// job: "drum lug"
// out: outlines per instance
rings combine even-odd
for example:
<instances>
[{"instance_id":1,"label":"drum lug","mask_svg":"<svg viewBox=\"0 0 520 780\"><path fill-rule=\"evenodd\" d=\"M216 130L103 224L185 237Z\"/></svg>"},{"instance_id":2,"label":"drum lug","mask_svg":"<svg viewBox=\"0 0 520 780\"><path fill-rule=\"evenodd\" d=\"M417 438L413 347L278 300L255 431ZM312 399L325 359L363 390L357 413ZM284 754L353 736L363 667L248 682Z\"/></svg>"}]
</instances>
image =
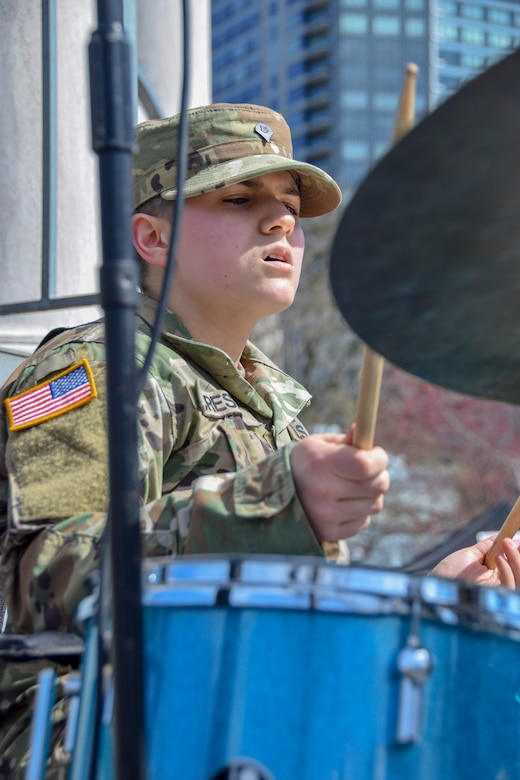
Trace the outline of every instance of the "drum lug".
<instances>
[{"instance_id":1,"label":"drum lug","mask_svg":"<svg viewBox=\"0 0 520 780\"><path fill-rule=\"evenodd\" d=\"M38 684L31 726L30 745L30 757L27 771L25 776L26 780L44 780L50 741L52 720L51 716L56 697L56 671L52 668L47 668L40 671L38 675Z\"/></svg>"},{"instance_id":2,"label":"drum lug","mask_svg":"<svg viewBox=\"0 0 520 780\"><path fill-rule=\"evenodd\" d=\"M216 774L212 775L211 780L275 780L270 771L262 764L251 758L242 758L238 759L233 759L222 768Z\"/></svg>"},{"instance_id":3,"label":"drum lug","mask_svg":"<svg viewBox=\"0 0 520 780\"><path fill-rule=\"evenodd\" d=\"M69 699L69 704L63 748L64 753L71 755L74 748L79 714L81 687L81 677L79 672L77 673L70 673L66 678L64 682L64 693Z\"/></svg>"},{"instance_id":4,"label":"drum lug","mask_svg":"<svg viewBox=\"0 0 520 780\"><path fill-rule=\"evenodd\" d=\"M417 635L411 635L406 646L399 653L397 663L399 671L402 675L400 683L399 693L396 738L397 744L408 744L418 742L421 735L420 731L423 691L423 684L431 674L433 667L433 659L430 651L421 646Z\"/></svg>"}]
</instances>

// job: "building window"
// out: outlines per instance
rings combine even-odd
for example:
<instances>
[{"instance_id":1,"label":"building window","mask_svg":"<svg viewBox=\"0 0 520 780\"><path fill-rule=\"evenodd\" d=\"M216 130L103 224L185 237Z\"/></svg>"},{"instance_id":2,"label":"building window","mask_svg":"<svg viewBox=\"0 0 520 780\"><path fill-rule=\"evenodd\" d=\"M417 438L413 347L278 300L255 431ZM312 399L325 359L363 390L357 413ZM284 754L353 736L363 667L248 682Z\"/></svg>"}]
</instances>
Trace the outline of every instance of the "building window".
<instances>
[{"instance_id":1,"label":"building window","mask_svg":"<svg viewBox=\"0 0 520 780\"><path fill-rule=\"evenodd\" d=\"M439 51L439 57L443 64L443 65L447 65L458 66L461 64L461 56L459 51L452 51L443 47L441 47Z\"/></svg>"},{"instance_id":2,"label":"building window","mask_svg":"<svg viewBox=\"0 0 520 780\"><path fill-rule=\"evenodd\" d=\"M395 93L389 92L376 92L373 96L373 108L377 111L389 111L394 112L397 108L399 96Z\"/></svg>"},{"instance_id":3,"label":"building window","mask_svg":"<svg viewBox=\"0 0 520 780\"><path fill-rule=\"evenodd\" d=\"M369 147L368 142L359 140L361 141L347 141L342 144L342 155L344 160L348 162L356 162L369 160Z\"/></svg>"},{"instance_id":4,"label":"building window","mask_svg":"<svg viewBox=\"0 0 520 780\"><path fill-rule=\"evenodd\" d=\"M506 33L494 32L488 32L488 45L493 48L504 49L508 49L512 47L512 40L511 36Z\"/></svg>"},{"instance_id":5,"label":"building window","mask_svg":"<svg viewBox=\"0 0 520 780\"><path fill-rule=\"evenodd\" d=\"M452 0L438 0L438 7L441 14L446 15L457 16L457 3Z\"/></svg>"},{"instance_id":6,"label":"building window","mask_svg":"<svg viewBox=\"0 0 520 780\"><path fill-rule=\"evenodd\" d=\"M341 103L342 107L352 110L364 110L368 108L368 95L366 91L360 90L347 90L342 93Z\"/></svg>"},{"instance_id":7,"label":"building window","mask_svg":"<svg viewBox=\"0 0 520 780\"><path fill-rule=\"evenodd\" d=\"M447 87L449 92L452 92L458 88L459 88L463 80L461 77L454 75L442 74L440 80L442 84Z\"/></svg>"},{"instance_id":8,"label":"building window","mask_svg":"<svg viewBox=\"0 0 520 780\"><path fill-rule=\"evenodd\" d=\"M373 91L381 90L386 92L399 93L402 85L403 69L403 64L399 62L392 63L391 61L387 61L376 65L372 72L372 76L374 88Z\"/></svg>"},{"instance_id":9,"label":"building window","mask_svg":"<svg viewBox=\"0 0 520 780\"><path fill-rule=\"evenodd\" d=\"M372 30L374 35L384 37L397 37L400 33L400 19L392 16L374 16L372 23Z\"/></svg>"},{"instance_id":10,"label":"building window","mask_svg":"<svg viewBox=\"0 0 520 780\"><path fill-rule=\"evenodd\" d=\"M363 7L366 7L367 3L367 0L342 0L342 4L341 2L342 7L352 8L356 7L357 8Z\"/></svg>"},{"instance_id":11,"label":"building window","mask_svg":"<svg viewBox=\"0 0 520 780\"><path fill-rule=\"evenodd\" d=\"M347 164L345 170L345 175L348 187L354 187L365 177L367 172L366 163L361 164L349 163Z\"/></svg>"},{"instance_id":12,"label":"building window","mask_svg":"<svg viewBox=\"0 0 520 780\"><path fill-rule=\"evenodd\" d=\"M438 33L440 41L458 41L458 29L456 25L452 23L443 21L439 21L438 26Z\"/></svg>"},{"instance_id":13,"label":"building window","mask_svg":"<svg viewBox=\"0 0 520 780\"><path fill-rule=\"evenodd\" d=\"M306 47L309 52L314 52L327 51L329 46L329 42L326 35L319 35L313 36L309 39Z\"/></svg>"},{"instance_id":14,"label":"building window","mask_svg":"<svg viewBox=\"0 0 520 780\"><path fill-rule=\"evenodd\" d=\"M350 137L367 137L369 133L369 122L368 117L364 114L350 113L346 115L344 126L345 132L345 136Z\"/></svg>"},{"instance_id":15,"label":"building window","mask_svg":"<svg viewBox=\"0 0 520 780\"><path fill-rule=\"evenodd\" d=\"M393 115L388 112L384 113L375 113L371 122L375 135L375 140L383 140L389 142L392 137L393 130L395 123L395 119Z\"/></svg>"},{"instance_id":16,"label":"building window","mask_svg":"<svg viewBox=\"0 0 520 780\"><path fill-rule=\"evenodd\" d=\"M340 33L354 35L365 35L368 31L368 19L366 15L362 14L343 13L340 18Z\"/></svg>"},{"instance_id":17,"label":"building window","mask_svg":"<svg viewBox=\"0 0 520 780\"><path fill-rule=\"evenodd\" d=\"M509 26L511 21L511 17L509 12L501 9L493 8L488 8L487 15L488 21L496 24Z\"/></svg>"},{"instance_id":18,"label":"building window","mask_svg":"<svg viewBox=\"0 0 520 780\"><path fill-rule=\"evenodd\" d=\"M482 29L475 27L463 27L461 30L461 40L462 42L478 46L483 46L485 39L484 31Z\"/></svg>"},{"instance_id":19,"label":"building window","mask_svg":"<svg viewBox=\"0 0 520 780\"><path fill-rule=\"evenodd\" d=\"M301 86L289 91L288 97L290 102L296 101L301 99L306 96L305 86Z\"/></svg>"},{"instance_id":20,"label":"building window","mask_svg":"<svg viewBox=\"0 0 520 780\"><path fill-rule=\"evenodd\" d=\"M481 6L465 4L461 4L461 16L472 19L479 20L484 20L484 8Z\"/></svg>"},{"instance_id":21,"label":"building window","mask_svg":"<svg viewBox=\"0 0 520 780\"><path fill-rule=\"evenodd\" d=\"M293 78L305 72L305 63L302 61L296 62L289 66L287 70L287 74L289 78Z\"/></svg>"},{"instance_id":22,"label":"building window","mask_svg":"<svg viewBox=\"0 0 520 780\"><path fill-rule=\"evenodd\" d=\"M484 69L486 66L486 60L484 56L474 53L468 52L461 53L460 63L463 67L473 69Z\"/></svg>"},{"instance_id":23,"label":"building window","mask_svg":"<svg viewBox=\"0 0 520 780\"><path fill-rule=\"evenodd\" d=\"M372 0L372 4L374 9L396 10L399 9L399 0Z\"/></svg>"},{"instance_id":24,"label":"building window","mask_svg":"<svg viewBox=\"0 0 520 780\"><path fill-rule=\"evenodd\" d=\"M303 11L294 14L288 19L287 24L289 29L298 26L304 22L305 18Z\"/></svg>"},{"instance_id":25,"label":"building window","mask_svg":"<svg viewBox=\"0 0 520 780\"><path fill-rule=\"evenodd\" d=\"M330 120L330 112L327 110L312 110L307 112L307 124L310 126L314 126L319 125L325 122L328 124Z\"/></svg>"},{"instance_id":26,"label":"building window","mask_svg":"<svg viewBox=\"0 0 520 780\"><path fill-rule=\"evenodd\" d=\"M288 112L286 115L287 122L291 128L301 124L305 123L306 119L306 115L304 111L299 111L292 113Z\"/></svg>"},{"instance_id":27,"label":"building window","mask_svg":"<svg viewBox=\"0 0 520 780\"><path fill-rule=\"evenodd\" d=\"M405 0L404 5L406 10L411 11L420 11L424 9L425 5L424 0Z\"/></svg>"},{"instance_id":28,"label":"building window","mask_svg":"<svg viewBox=\"0 0 520 780\"><path fill-rule=\"evenodd\" d=\"M414 18L406 19L404 25L405 35L410 38L424 38L426 28L424 19Z\"/></svg>"},{"instance_id":29,"label":"building window","mask_svg":"<svg viewBox=\"0 0 520 780\"><path fill-rule=\"evenodd\" d=\"M303 38L301 36L293 39L287 44L286 48L286 52L291 54L298 53L303 50L304 46Z\"/></svg>"},{"instance_id":30,"label":"building window","mask_svg":"<svg viewBox=\"0 0 520 780\"><path fill-rule=\"evenodd\" d=\"M417 115L421 115L426 111L427 105L426 95L421 93L416 95L415 102L415 111Z\"/></svg>"}]
</instances>

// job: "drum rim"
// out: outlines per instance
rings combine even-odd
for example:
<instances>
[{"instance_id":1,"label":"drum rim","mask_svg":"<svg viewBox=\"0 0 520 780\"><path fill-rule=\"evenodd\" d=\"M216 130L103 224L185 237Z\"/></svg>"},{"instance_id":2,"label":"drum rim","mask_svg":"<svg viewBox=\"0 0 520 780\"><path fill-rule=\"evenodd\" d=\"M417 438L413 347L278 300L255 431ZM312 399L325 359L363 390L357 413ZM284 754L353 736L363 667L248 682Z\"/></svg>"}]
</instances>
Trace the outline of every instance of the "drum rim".
<instances>
[{"instance_id":1,"label":"drum rim","mask_svg":"<svg viewBox=\"0 0 520 780\"><path fill-rule=\"evenodd\" d=\"M143 603L145 607L212 607L310 610L330 613L372 615L409 615L419 607L421 618L436 621L448 626L465 627L507 637L520 642L520 593L501 587L494 587L383 568L354 564L346 565L312 557L251 555L211 555L180 558L150 558L143 561Z\"/></svg>"}]
</instances>

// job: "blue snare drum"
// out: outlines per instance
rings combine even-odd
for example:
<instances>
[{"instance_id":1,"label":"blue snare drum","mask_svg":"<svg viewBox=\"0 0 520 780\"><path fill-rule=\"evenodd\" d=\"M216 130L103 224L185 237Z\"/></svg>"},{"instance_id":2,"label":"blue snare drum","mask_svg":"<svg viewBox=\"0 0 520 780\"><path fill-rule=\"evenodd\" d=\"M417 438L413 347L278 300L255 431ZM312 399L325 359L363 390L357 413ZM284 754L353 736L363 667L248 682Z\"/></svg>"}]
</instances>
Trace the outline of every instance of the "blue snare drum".
<instances>
[{"instance_id":1,"label":"blue snare drum","mask_svg":"<svg viewBox=\"0 0 520 780\"><path fill-rule=\"evenodd\" d=\"M263 558L242 559L200 558L145 562L144 596L146 733L148 780L264 780L475 780L517 780L520 776L520 593L378 569L339 566L313 559ZM103 777L112 777L109 762L104 761ZM239 760L245 771L228 769Z\"/></svg>"}]
</instances>

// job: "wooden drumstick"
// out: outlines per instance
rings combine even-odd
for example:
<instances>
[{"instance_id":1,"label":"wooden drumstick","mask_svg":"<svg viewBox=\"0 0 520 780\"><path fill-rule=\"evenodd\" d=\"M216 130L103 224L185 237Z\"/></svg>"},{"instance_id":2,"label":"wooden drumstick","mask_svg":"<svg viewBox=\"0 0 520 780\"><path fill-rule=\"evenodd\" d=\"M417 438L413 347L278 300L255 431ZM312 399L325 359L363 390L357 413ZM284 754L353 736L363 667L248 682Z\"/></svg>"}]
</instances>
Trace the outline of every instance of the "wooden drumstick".
<instances>
[{"instance_id":1,"label":"wooden drumstick","mask_svg":"<svg viewBox=\"0 0 520 780\"><path fill-rule=\"evenodd\" d=\"M500 554L502 541L506 538L512 538L520 528L520 498L518 498L504 522L485 558L485 563L487 567L491 569L496 568L496 557Z\"/></svg>"},{"instance_id":2,"label":"wooden drumstick","mask_svg":"<svg viewBox=\"0 0 520 780\"><path fill-rule=\"evenodd\" d=\"M379 402L381 383L385 359L365 345L363 353L358 392L353 439L353 446L362 449L371 449L373 445ZM394 145L413 127L415 108L415 88L418 66L410 62L406 67L403 85L395 120L392 141ZM347 540L338 540L340 558L349 559Z\"/></svg>"},{"instance_id":3,"label":"wooden drumstick","mask_svg":"<svg viewBox=\"0 0 520 780\"><path fill-rule=\"evenodd\" d=\"M382 357L365 345L360 374L353 443L355 447L368 450L372 448L374 439L384 361Z\"/></svg>"},{"instance_id":4,"label":"wooden drumstick","mask_svg":"<svg viewBox=\"0 0 520 780\"><path fill-rule=\"evenodd\" d=\"M370 449L373 445L377 416L384 359L365 345L363 354L356 412L356 421L353 442L354 446L363 449ZM418 67L415 63L409 63L406 67L403 85L395 121L392 142L397 143L413 126L415 110L415 90Z\"/></svg>"},{"instance_id":5,"label":"wooden drumstick","mask_svg":"<svg viewBox=\"0 0 520 780\"><path fill-rule=\"evenodd\" d=\"M411 130L414 122L415 110L416 81L418 72L418 66L414 63L407 63L405 70L405 75L401 94L395 120L392 141L394 145Z\"/></svg>"}]
</instances>

